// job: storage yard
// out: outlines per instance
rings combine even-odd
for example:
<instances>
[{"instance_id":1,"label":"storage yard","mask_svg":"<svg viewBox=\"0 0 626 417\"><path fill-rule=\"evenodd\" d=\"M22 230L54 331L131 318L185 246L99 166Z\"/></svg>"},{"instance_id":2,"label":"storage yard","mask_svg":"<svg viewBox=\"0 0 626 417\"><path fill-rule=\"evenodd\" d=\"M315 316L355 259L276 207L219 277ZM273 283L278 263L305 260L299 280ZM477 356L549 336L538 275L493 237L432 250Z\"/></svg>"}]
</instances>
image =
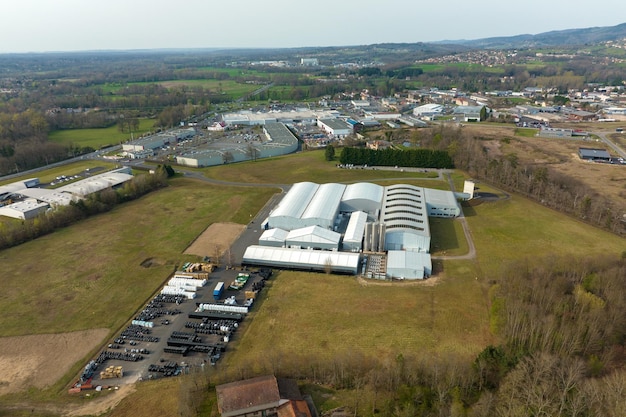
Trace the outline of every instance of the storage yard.
<instances>
[{"instance_id":1,"label":"storage yard","mask_svg":"<svg viewBox=\"0 0 626 417\"><path fill-rule=\"evenodd\" d=\"M196 366L215 365L227 348L240 323L252 307L257 294L264 286L265 281L271 276L271 269L245 271L228 268L219 268L209 263L186 263L170 277L161 290L97 356L86 365L80 376L70 389L69 394L148 379L153 379L178 375Z\"/></svg>"}]
</instances>

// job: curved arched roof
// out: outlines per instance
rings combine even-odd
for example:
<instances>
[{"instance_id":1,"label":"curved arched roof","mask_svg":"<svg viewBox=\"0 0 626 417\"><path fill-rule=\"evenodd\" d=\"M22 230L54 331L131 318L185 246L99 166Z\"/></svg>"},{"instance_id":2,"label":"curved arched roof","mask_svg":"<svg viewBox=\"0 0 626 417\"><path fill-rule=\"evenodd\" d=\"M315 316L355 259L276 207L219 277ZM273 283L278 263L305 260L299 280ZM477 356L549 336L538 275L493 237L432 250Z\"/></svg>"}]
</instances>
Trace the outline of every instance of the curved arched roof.
<instances>
[{"instance_id":1,"label":"curved arched roof","mask_svg":"<svg viewBox=\"0 0 626 417\"><path fill-rule=\"evenodd\" d=\"M319 187L319 185L311 182L303 182L294 184L270 216L273 217L286 217L299 218L305 211L315 193Z\"/></svg>"},{"instance_id":2,"label":"curved arched roof","mask_svg":"<svg viewBox=\"0 0 626 417\"><path fill-rule=\"evenodd\" d=\"M301 217L303 219L324 219L332 223L338 211L340 202L346 186L342 184L330 183L320 185L315 194L309 203Z\"/></svg>"},{"instance_id":3,"label":"curved arched roof","mask_svg":"<svg viewBox=\"0 0 626 417\"><path fill-rule=\"evenodd\" d=\"M360 199L366 200L370 200L374 202L380 203L382 200L384 192L384 187L376 184L370 183L355 183L347 186L343 195L342 201Z\"/></svg>"}]
</instances>

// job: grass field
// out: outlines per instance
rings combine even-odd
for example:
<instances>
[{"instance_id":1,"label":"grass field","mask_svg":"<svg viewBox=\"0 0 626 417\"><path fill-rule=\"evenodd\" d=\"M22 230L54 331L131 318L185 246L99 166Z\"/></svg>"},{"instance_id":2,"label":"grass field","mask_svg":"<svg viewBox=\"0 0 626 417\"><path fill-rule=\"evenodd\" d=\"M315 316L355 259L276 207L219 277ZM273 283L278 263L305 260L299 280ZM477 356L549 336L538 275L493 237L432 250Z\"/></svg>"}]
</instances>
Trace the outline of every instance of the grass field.
<instances>
[{"instance_id":1,"label":"grass field","mask_svg":"<svg viewBox=\"0 0 626 417\"><path fill-rule=\"evenodd\" d=\"M402 354L425 357L455 355L471 358L495 339L489 332L487 292L490 279L499 279L503 264L512 260L571 255L578 257L622 253L625 240L581 223L518 196L465 209L478 252L477 260L436 262L440 277L423 283L391 285L375 282L364 285L354 277L286 271L279 273L263 292L251 318L245 322L217 368L229 372L262 372L286 370L301 362L325 361L332 357L366 357L384 360ZM122 326L165 280L176 264L186 260L182 253L189 243L212 222L232 221L245 224L276 190L270 188L214 186L182 178L171 181L173 185L143 198L21 246L0 252L4 289L0 296L1 336L58 332L105 327L113 330ZM407 172L337 169L320 151L296 154L279 158L203 169L208 177L237 182L266 183L365 181L414 183L435 188L445 188L447 181L428 180ZM180 394L172 380L140 385L138 391L122 403L110 416L141 415L139 404L154 404L160 415L178 415L172 397ZM432 221L434 254L459 255L468 252L458 221ZM50 398L51 393L30 392L30 397ZM154 259L151 269L139 266L147 258ZM463 175L455 172L452 179L459 188ZM480 184L481 191L493 191L485 184ZM335 404L329 399L326 408Z\"/></svg>"},{"instance_id":2,"label":"grass field","mask_svg":"<svg viewBox=\"0 0 626 417\"><path fill-rule=\"evenodd\" d=\"M249 219L249 213L258 211L276 190L269 188L216 187L185 180L174 180L171 187L153 193L137 201L120 206L112 212L90 218L77 224L25 244L0 252L0 262L3 266L3 291L0 297L0 313L3 317L0 336L62 332L94 328L116 329L129 319L133 312L142 305L184 258L182 252L210 223L228 221L246 223ZM148 258L154 258L153 267L145 268L139 265Z\"/></svg>"},{"instance_id":3,"label":"grass field","mask_svg":"<svg viewBox=\"0 0 626 417\"><path fill-rule=\"evenodd\" d=\"M537 135L538 131L537 129L529 128L515 128L514 131L515 136L530 137L534 137Z\"/></svg>"},{"instance_id":4,"label":"grass field","mask_svg":"<svg viewBox=\"0 0 626 417\"><path fill-rule=\"evenodd\" d=\"M465 213L471 228L478 254L478 258L485 278L491 279L499 277L506 263L512 260L527 260L531 265L535 259L568 256L579 258L587 256L610 255L620 256L626 245L626 240L615 235L598 229L563 215L524 198L513 195L510 199L492 203L486 203L467 209ZM486 190L486 186L480 186Z\"/></svg>"},{"instance_id":5,"label":"grass field","mask_svg":"<svg viewBox=\"0 0 626 417\"><path fill-rule=\"evenodd\" d=\"M473 262L465 261L447 265L438 285L390 285L376 282L363 285L353 277L284 271L272 282L261 308L257 309L254 319L244 326L245 335L218 366L226 368L256 366L258 371L267 371L281 366L288 367L294 363L314 363L349 356L375 358L383 362L400 354L412 356L426 356L451 354L471 357L493 340L488 330L488 312L480 283L475 280L476 272Z\"/></svg>"},{"instance_id":6,"label":"grass field","mask_svg":"<svg viewBox=\"0 0 626 417\"><path fill-rule=\"evenodd\" d=\"M97 149L110 145L116 145L131 139L131 135L126 132L119 132L117 125L115 125L107 128L87 129L81 129L59 130L50 132L49 137L51 141L65 145L75 144L84 147L88 146ZM154 120L150 119L140 119L140 125L138 130L133 133L136 137L153 129Z\"/></svg>"},{"instance_id":7,"label":"grass field","mask_svg":"<svg viewBox=\"0 0 626 417\"><path fill-rule=\"evenodd\" d=\"M324 150L318 150L298 153L281 157L271 158L248 162L216 166L203 169L206 177L227 181L249 183L287 184L305 181L322 183L327 182L349 182L368 181L374 179L386 180L398 178L407 179L415 179L432 178L435 174L429 173L403 172L399 169L394 171L380 170L342 169L336 167L338 160L326 162Z\"/></svg>"}]
</instances>

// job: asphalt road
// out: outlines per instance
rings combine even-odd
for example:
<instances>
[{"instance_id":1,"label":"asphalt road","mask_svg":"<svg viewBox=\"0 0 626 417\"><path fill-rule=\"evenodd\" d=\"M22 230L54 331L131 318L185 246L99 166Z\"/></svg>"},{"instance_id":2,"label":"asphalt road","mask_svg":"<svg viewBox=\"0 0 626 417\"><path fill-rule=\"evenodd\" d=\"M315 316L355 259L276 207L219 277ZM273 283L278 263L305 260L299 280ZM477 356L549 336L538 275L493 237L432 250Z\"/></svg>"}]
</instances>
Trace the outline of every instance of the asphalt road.
<instances>
[{"instance_id":1,"label":"asphalt road","mask_svg":"<svg viewBox=\"0 0 626 417\"><path fill-rule=\"evenodd\" d=\"M593 132L594 135L596 135L608 146L616 153L622 158L626 160L626 151L622 149L619 145L610 140L607 136L607 132Z\"/></svg>"}]
</instances>

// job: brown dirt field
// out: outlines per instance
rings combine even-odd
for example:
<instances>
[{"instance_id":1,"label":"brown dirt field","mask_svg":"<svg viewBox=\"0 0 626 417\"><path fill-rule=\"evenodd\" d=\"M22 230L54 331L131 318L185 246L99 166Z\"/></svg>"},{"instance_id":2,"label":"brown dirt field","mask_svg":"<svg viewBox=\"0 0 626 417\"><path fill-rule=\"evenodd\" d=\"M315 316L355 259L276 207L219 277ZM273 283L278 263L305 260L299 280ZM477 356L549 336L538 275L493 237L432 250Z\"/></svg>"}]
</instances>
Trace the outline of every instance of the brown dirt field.
<instances>
[{"instance_id":1,"label":"brown dirt field","mask_svg":"<svg viewBox=\"0 0 626 417\"><path fill-rule=\"evenodd\" d=\"M546 165L550 170L577 180L588 186L600 195L604 195L616 202L623 202L626 197L626 167L617 165L582 162L577 155L579 147L592 147L607 148L602 142L564 139L514 136L514 128L484 125L466 127L471 134L485 139L484 145L493 157L499 157L513 153L517 154L520 164L538 165ZM599 126L579 124L573 127L590 131L597 130ZM503 138L510 138L510 143L502 142Z\"/></svg>"},{"instance_id":2,"label":"brown dirt field","mask_svg":"<svg viewBox=\"0 0 626 417\"><path fill-rule=\"evenodd\" d=\"M218 256L222 256L226 249L230 247L246 226L234 223L212 223L183 253L192 255L213 257Z\"/></svg>"},{"instance_id":3,"label":"brown dirt field","mask_svg":"<svg viewBox=\"0 0 626 417\"><path fill-rule=\"evenodd\" d=\"M606 196L617 202L623 199L626 192L626 166L586 162L579 159L578 152L578 147L592 147L607 148L603 143L584 141L553 139L517 137L506 149L505 154L513 152L517 154L521 163L547 165L549 169L580 181L594 190L599 194Z\"/></svg>"},{"instance_id":4,"label":"brown dirt field","mask_svg":"<svg viewBox=\"0 0 626 417\"><path fill-rule=\"evenodd\" d=\"M0 369L4 370L0 376L0 395L22 391L31 387L42 389L55 383L75 364L96 347L102 343L109 333L109 329L95 329L69 333L21 336L0 338Z\"/></svg>"}]
</instances>

